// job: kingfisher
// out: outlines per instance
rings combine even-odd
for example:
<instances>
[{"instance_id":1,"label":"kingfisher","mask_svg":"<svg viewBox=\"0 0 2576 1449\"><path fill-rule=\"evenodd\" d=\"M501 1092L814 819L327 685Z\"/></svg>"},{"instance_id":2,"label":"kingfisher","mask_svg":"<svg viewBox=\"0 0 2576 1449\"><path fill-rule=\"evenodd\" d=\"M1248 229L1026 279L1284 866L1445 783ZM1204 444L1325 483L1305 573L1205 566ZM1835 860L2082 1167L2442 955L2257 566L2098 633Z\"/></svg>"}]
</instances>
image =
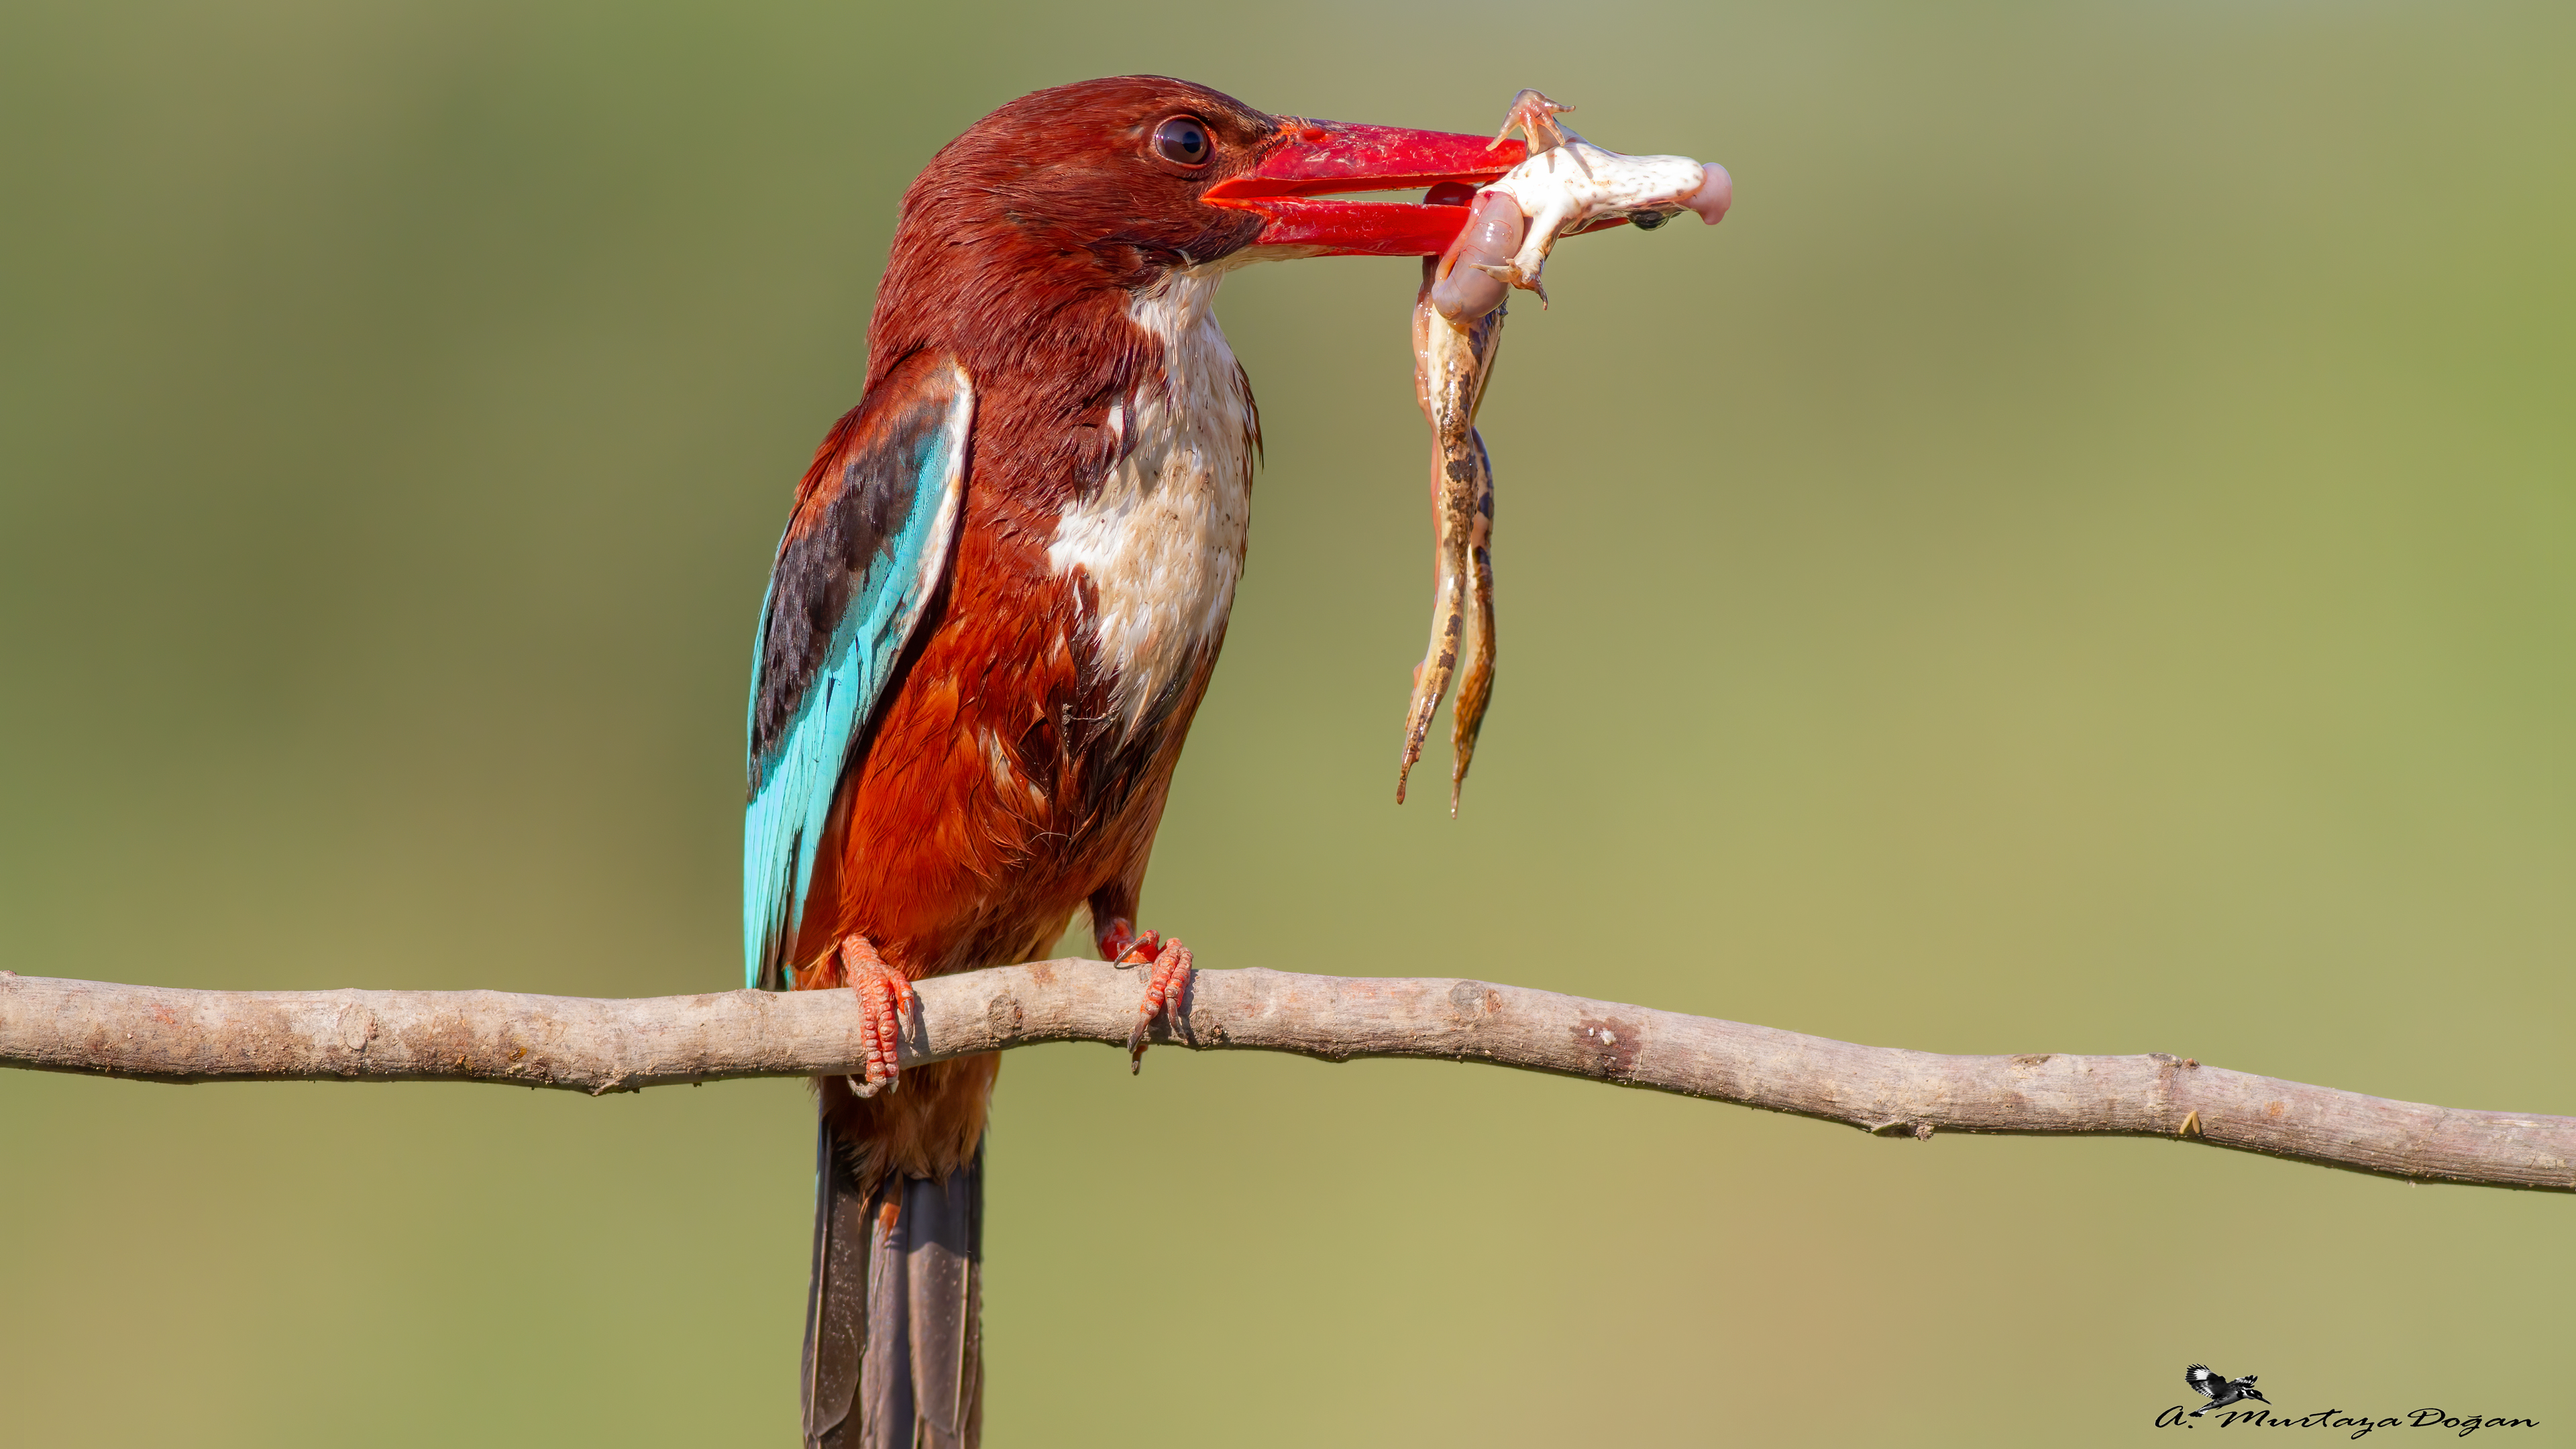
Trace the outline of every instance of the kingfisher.
<instances>
[{"instance_id":1,"label":"kingfisher","mask_svg":"<svg viewBox=\"0 0 2576 1449\"><path fill-rule=\"evenodd\" d=\"M973 1446L981 1430L980 1284L983 1146L999 1057L981 1054L896 1072L895 1043L914 980L1039 957L1083 914L1102 957L1140 970L1132 1071L1158 1015L1178 1021L1193 962L1186 946L1138 925L1142 885L1178 755L1216 663L1245 556L1260 423L1250 385L1210 310L1223 276L1248 262L1326 255L1437 256L1461 231L1469 195L1526 158L1522 141L1268 115L1204 85L1127 75L1044 90L1005 104L939 151L907 190L870 325L862 400L830 429L799 484L760 612L749 701L743 918L748 986L853 992L862 1028L863 1075L819 1079L818 1197L802 1366L803 1435L810 1446ZM1418 200L1347 200L1349 192L1422 190Z\"/></svg>"},{"instance_id":2,"label":"kingfisher","mask_svg":"<svg viewBox=\"0 0 2576 1449\"><path fill-rule=\"evenodd\" d=\"M2201 1364L2192 1364L2186 1370L2186 1383L2211 1402L2191 1412L2190 1417L2198 1417L2242 1401L2248 1400L2270 1404L2264 1395L2254 1387L2259 1375L2249 1375L2234 1380Z\"/></svg>"}]
</instances>

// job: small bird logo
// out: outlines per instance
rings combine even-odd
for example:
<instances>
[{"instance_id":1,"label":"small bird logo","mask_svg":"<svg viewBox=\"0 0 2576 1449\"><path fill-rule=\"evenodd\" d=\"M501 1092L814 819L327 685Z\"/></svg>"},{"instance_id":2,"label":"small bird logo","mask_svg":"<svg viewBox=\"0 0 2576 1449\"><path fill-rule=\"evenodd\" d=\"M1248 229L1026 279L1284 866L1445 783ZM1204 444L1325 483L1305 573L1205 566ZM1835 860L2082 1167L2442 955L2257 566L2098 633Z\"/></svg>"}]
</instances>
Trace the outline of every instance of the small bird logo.
<instances>
[{"instance_id":1,"label":"small bird logo","mask_svg":"<svg viewBox=\"0 0 2576 1449\"><path fill-rule=\"evenodd\" d=\"M2270 1401L2254 1387L2258 1376L2252 1375L2232 1380L2202 1364L2192 1364L2186 1370L2186 1382L2195 1390L2212 1402L2190 1413L2193 1418L2245 1400L2260 1402L2268 1405Z\"/></svg>"}]
</instances>

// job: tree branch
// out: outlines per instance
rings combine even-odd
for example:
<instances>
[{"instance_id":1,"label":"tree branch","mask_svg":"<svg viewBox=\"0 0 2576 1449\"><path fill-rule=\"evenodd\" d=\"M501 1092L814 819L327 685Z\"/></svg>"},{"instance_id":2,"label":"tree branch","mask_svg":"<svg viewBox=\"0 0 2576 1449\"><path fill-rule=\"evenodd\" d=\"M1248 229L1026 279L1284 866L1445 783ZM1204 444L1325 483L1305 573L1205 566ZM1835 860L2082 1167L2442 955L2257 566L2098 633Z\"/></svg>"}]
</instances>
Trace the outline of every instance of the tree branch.
<instances>
[{"instance_id":1,"label":"tree branch","mask_svg":"<svg viewBox=\"0 0 2576 1449\"><path fill-rule=\"evenodd\" d=\"M1198 972L1184 1012L1183 1046L1283 1051L1334 1061L1390 1055L1476 1061L1715 1099L1925 1139L1936 1131L2167 1137L2414 1180L2576 1191L2576 1119L2406 1103L2235 1072L2169 1056L1955 1056L1856 1045L1779 1030L1469 980L1344 978L1249 969ZM852 1073L861 1059L852 1000L841 992L724 994L609 1000L473 991L212 992L0 974L0 1065L178 1083L236 1080L486 1081L600 1093L742 1077ZM1142 994L1141 974L1092 960L1064 958L919 981L917 1011L903 1024L903 1066L1045 1041L1125 1042Z\"/></svg>"}]
</instances>

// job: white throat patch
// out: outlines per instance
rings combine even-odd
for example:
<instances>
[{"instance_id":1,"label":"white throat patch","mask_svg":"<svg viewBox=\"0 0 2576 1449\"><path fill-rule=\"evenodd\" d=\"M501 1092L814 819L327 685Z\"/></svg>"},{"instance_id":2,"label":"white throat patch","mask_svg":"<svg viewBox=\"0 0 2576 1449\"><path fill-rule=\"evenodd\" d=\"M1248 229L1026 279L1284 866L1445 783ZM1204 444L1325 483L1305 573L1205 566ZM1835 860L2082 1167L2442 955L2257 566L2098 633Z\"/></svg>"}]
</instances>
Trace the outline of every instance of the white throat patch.
<instances>
[{"instance_id":1,"label":"white throat patch","mask_svg":"<svg viewBox=\"0 0 2576 1449\"><path fill-rule=\"evenodd\" d=\"M1133 445L1095 491L1067 508L1048 548L1051 567L1060 576L1082 567L1097 593L1097 613L1086 621L1102 662L1116 672L1112 707L1124 728L1133 731L1148 708L1223 630L1246 553L1253 454L1253 416L1250 389L1211 312L1224 267L1181 269L1132 299L1127 315L1162 344L1162 379L1113 407L1110 426Z\"/></svg>"}]
</instances>

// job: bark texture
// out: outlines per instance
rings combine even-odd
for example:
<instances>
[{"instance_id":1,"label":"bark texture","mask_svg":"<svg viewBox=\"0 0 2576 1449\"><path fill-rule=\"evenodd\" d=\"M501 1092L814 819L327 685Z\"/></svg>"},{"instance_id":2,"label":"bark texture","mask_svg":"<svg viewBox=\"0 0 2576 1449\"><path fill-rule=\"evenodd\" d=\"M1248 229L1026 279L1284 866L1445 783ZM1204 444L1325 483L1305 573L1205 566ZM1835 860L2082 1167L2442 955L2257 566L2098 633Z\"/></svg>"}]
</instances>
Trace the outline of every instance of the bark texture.
<instances>
[{"instance_id":1,"label":"bark texture","mask_svg":"<svg viewBox=\"0 0 2576 1449\"><path fill-rule=\"evenodd\" d=\"M1335 1061L1391 1055L1482 1062L1707 1098L1924 1139L1938 1131L2167 1137L2413 1180L2576 1191L2576 1118L2421 1105L2263 1077L2167 1056L1954 1056L1852 1044L1775 1029L1462 979L1365 979L1246 969L1197 972L1175 1038L1158 1022L1152 1039L1203 1049L1268 1049ZM178 1083L241 1080L485 1081L598 1093L742 1077L851 1073L861 1064L855 1004L842 992L591 999L474 991L213 992L0 974L0 1065ZM1049 1041L1126 1042L1144 985L1139 971L1067 958L953 975L917 982L918 1010L903 1024L902 1065Z\"/></svg>"}]
</instances>

